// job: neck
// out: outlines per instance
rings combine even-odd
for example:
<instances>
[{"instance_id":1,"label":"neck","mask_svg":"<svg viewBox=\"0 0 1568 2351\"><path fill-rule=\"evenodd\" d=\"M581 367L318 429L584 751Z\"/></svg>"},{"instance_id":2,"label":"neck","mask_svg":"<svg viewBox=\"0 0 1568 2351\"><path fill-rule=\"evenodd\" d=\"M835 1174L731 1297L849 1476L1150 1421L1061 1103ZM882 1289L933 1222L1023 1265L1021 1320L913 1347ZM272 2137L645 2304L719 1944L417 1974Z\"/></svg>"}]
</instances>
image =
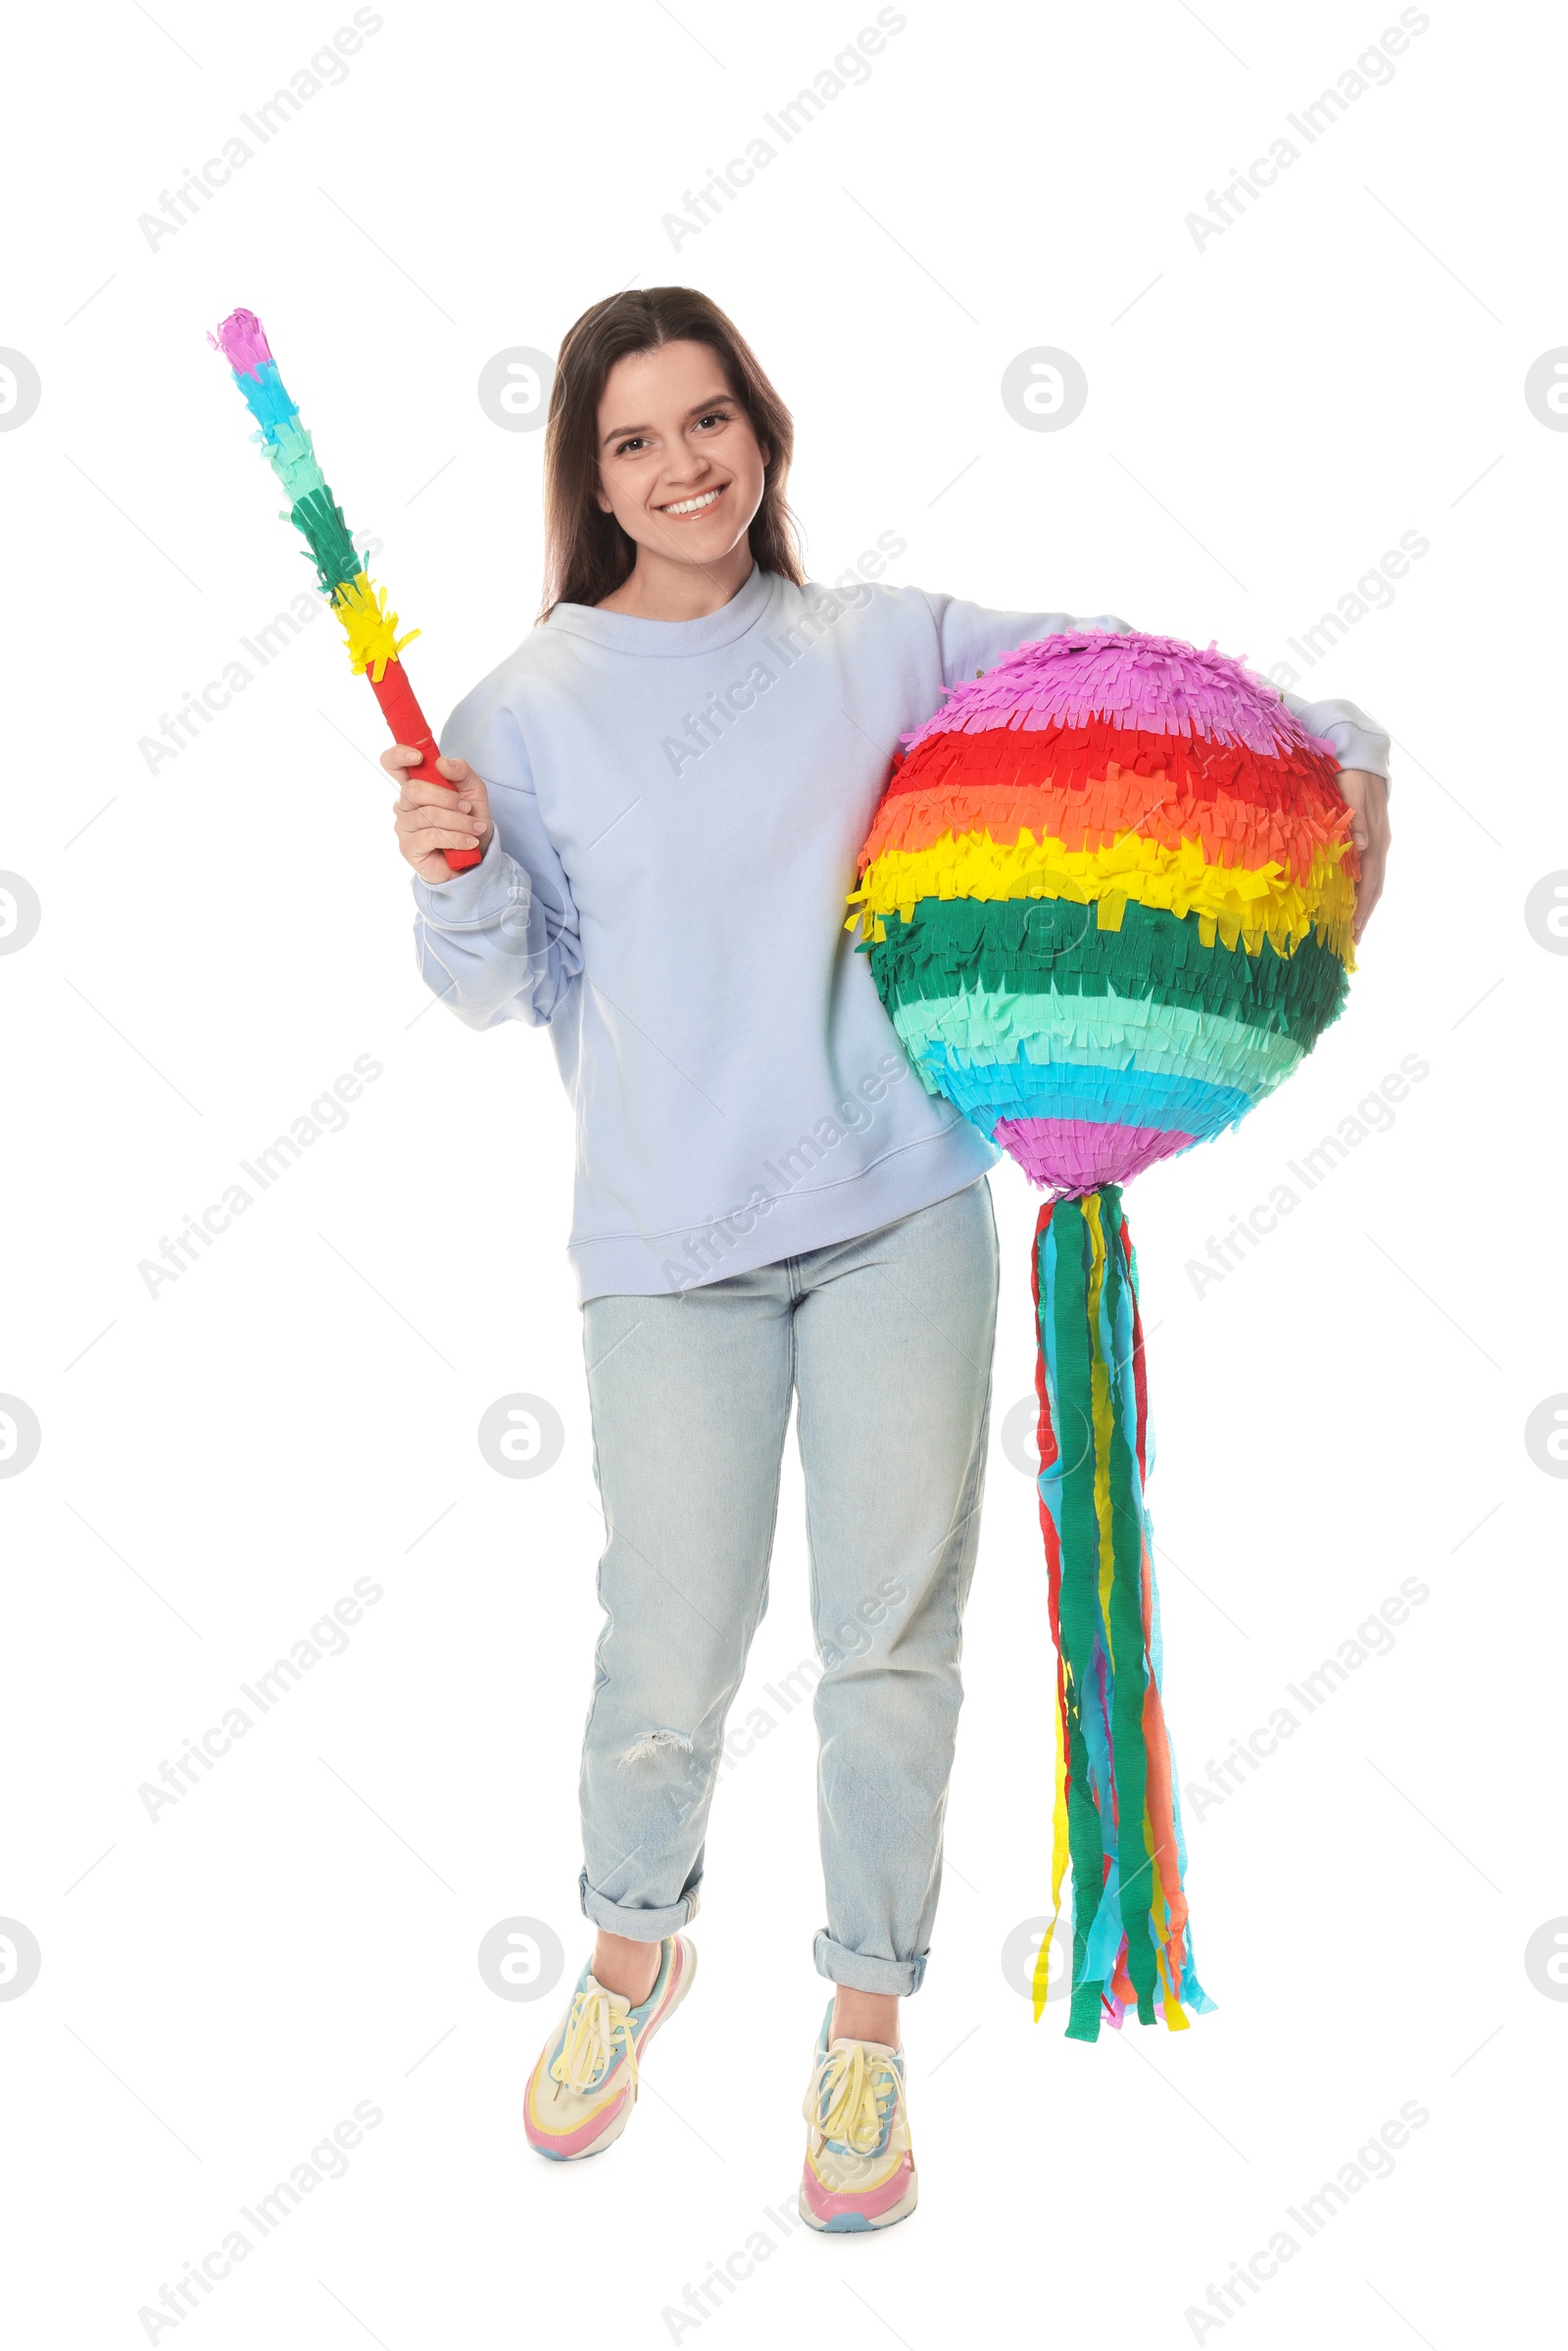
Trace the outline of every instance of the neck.
<instances>
[{"instance_id":1,"label":"neck","mask_svg":"<svg viewBox=\"0 0 1568 2351\"><path fill-rule=\"evenodd\" d=\"M749 544L744 539L729 554L709 564L671 563L640 546L632 572L616 590L601 601L597 609L659 621L685 621L707 616L724 608L744 586L755 566Z\"/></svg>"}]
</instances>

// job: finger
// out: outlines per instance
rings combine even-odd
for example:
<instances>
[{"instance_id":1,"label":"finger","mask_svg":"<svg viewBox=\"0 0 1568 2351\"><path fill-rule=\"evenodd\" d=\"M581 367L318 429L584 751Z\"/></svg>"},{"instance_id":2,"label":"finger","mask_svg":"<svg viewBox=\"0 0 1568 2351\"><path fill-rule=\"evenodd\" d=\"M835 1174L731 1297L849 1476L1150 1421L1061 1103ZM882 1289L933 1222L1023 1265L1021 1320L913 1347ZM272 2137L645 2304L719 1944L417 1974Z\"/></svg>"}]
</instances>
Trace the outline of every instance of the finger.
<instances>
[{"instance_id":1,"label":"finger","mask_svg":"<svg viewBox=\"0 0 1568 2351\"><path fill-rule=\"evenodd\" d=\"M1365 867L1357 890L1356 910L1352 933L1353 941L1358 944L1382 894L1384 879L1384 863L1380 855L1370 859Z\"/></svg>"},{"instance_id":2,"label":"finger","mask_svg":"<svg viewBox=\"0 0 1568 2351\"><path fill-rule=\"evenodd\" d=\"M488 833L477 816L457 810L443 811L422 808L398 811L395 816L394 828L400 840L410 840L425 832L439 832L452 835L471 847Z\"/></svg>"},{"instance_id":3,"label":"finger","mask_svg":"<svg viewBox=\"0 0 1568 2351\"><path fill-rule=\"evenodd\" d=\"M451 793L438 788L429 798L415 799L407 793L393 804L394 819L400 830L415 829L421 825L457 826L473 831L486 829L486 819L480 811L462 807Z\"/></svg>"},{"instance_id":4,"label":"finger","mask_svg":"<svg viewBox=\"0 0 1568 2351\"><path fill-rule=\"evenodd\" d=\"M385 771L396 779L401 777L406 769L421 763L422 756L416 748L398 744L380 754L379 762Z\"/></svg>"},{"instance_id":5,"label":"finger","mask_svg":"<svg viewBox=\"0 0 1568 2351\"><path fill-rule=\"evenodd\" d=\"M434 763L439 773L456 785L469 780L470 772L466 761L459 758L438 757Z\"/></svg>"},{"instance_id":6,"label":"finger","mask_svg":"<svg viewBox=\"0 0 1568 2351\"><path fill-rule=\"evenodd\" d=\"M477 797L471 790L466 791L412 775L406 778L398 806L406 807L432 807L473 808Z\"/></svg>"},{"instance_id":7,"label":"finger","mask_svg":"<svg viewBox=\"0 0 1568 2351\"><path fill-rule=\"evenodd\" d=\"M427 827L401 835L406 854L416 858L426 857L436 850L471 850L475 845L472 833L450 828Z\"/></svg>"},{"instance_id":8,"label":"finger","mask_svg":"<svg viewBox=\"0 0 1568 2351\"><path fill-rule=\"evenodd\" d=\"M461 851L471 857L480 846L464 832L441 832L433 827L429 832L411 832L396 845L412 865L418 865L419 858L427 858L439 849L452 851L455 857Z\"/></svg>"}]
</instances>

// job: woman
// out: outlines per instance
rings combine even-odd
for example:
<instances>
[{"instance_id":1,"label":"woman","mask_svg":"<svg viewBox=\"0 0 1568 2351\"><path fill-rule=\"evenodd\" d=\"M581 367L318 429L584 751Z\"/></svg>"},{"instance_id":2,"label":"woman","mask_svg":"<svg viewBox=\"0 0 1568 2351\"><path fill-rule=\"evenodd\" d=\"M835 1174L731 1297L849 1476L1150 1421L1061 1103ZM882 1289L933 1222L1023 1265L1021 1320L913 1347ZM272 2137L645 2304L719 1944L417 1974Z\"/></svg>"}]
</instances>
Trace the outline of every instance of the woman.
<instances>
[{"instance_id":1,"label":"woman","mask_svg":"<svg viewBox=\"0 0 1568 2351\"><path fill-rule=\"evenodd\" d=\"M582 1759L583 1910L599 1931L593 1955L528 2083L525 2128L539 2151L565 2161L601 2151L628 2122L646 2042L690 1988L706 1820L726 1719L762 1610L789 1402L797 1396L818 1652L819 1823L828 1915L814 1956L836 1990L815 2048L801 2213L817 2229L886 2228L916 2203L897 2006L922 1980L940 1882L943 1814L959 1701L960 1622L977 1543L998 1281L987 1172L998 1151L911 1077L866 966L844 932L844 900L899 737L1021 640L1117 620L993 611L861 577L885 567L874 554L828 589L804 582L785 501L792 420L746 343L706 296L663 287L596 304L564 339L545 446L549 587L540 626L453 713L440 769L457 791L405 777L416 752L392 751L399 845L414 869L423 976L468 1025L547 1024L579 1124L573 1235L598 1476L609 1535L598 1586L605 1616ZM1307 726L1336 740L1363 858L1362 922L1382 886L1387 740L1348 705L1291 702ZM482 862L454 874L443 853L470 846Z\"/></svg>"}]
</instances>

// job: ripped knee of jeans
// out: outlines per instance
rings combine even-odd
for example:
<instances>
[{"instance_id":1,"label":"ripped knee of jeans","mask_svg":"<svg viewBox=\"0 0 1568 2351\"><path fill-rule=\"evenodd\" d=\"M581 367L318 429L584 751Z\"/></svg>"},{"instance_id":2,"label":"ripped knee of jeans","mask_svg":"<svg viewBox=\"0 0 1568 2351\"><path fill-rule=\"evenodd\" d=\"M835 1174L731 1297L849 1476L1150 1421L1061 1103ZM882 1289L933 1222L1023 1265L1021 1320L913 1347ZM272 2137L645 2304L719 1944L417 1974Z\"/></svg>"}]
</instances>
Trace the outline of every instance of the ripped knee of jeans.
<instances>
[{"instance_id":1,"label":"ripped knee of jeans","mask_svg":"<svg viewBox=\"0 0 1568 2351\"><path fill-rule=\"evenodd\" d=\"M690 1736L664 1727L635 1739L619 1758L621 1766L657 1759L661 1752L674 1752L689 1756L694 1753L694 1742Z\"/></svg>"}]
</instances>

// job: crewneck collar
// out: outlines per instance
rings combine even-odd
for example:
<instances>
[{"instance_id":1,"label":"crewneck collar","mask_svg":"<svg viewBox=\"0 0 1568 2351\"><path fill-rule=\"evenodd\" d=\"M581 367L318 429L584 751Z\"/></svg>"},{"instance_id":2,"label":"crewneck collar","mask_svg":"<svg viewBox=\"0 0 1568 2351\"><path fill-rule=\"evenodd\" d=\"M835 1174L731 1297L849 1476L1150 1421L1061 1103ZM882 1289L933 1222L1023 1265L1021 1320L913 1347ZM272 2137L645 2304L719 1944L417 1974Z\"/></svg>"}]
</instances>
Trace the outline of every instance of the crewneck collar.
<instances>
[{"instance_id":1,"label":"crewneck collar","mask_svg":"<svg viewBox=\"0 0 1568 2351\"><path fill-rule=\"evenodd\" d=\"M735 641L759 620L770 597L775 577L754 563L752 570L733 598L714 612L687 621L662 621L564 601L554 608L545 625L585 639L608 649L648 657L684 657L703 654Z\"/></svg>"}]
</instances>

